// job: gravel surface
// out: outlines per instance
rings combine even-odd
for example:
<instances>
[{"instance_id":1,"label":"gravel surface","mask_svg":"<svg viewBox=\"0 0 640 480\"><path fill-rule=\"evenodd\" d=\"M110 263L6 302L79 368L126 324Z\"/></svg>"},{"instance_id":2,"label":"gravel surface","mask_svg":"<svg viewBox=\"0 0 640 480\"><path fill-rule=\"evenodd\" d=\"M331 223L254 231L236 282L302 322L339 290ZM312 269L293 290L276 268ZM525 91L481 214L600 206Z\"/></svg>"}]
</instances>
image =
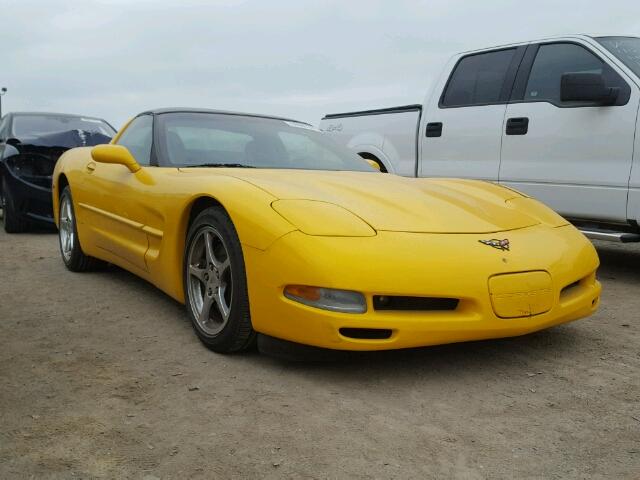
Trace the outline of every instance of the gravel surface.
<instances>
[{"instance_id":1,"label":"gravel surface","mask_svg":"<svg viewBox=\"0 0 640 480\"><path fill-rule=\"evenodd\" d=\"M183 307L145 282L115 267L87 275L66 272L59 255L55 234L7 235L1 232L0 243L0 479L45 478L127 478L151 480L177 478L449 478L640 479L640 247L598 243L604 292L600 311L591 318L524 337L355 356L352 360L329 363L289 363L255 353L222 357L203 348L194 335Z\"/></svg>"}]
</instances>

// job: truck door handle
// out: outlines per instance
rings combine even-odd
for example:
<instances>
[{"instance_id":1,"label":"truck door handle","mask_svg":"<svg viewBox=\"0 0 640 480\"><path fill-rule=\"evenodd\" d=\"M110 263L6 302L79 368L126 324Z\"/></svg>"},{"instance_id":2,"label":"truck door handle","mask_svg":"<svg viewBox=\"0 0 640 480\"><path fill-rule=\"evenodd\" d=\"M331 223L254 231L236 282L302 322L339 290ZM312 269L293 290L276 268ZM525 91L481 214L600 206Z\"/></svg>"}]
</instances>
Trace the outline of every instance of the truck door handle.
<instances>
[{"instance_id":1,"label":"truck door handle","mask_svg":"<svg viewBox=\"0 0 640 480\"><path fill-rule=\"evenodd\" d=\"M87 172L91 173L95 170L96 166L96 164L92 161L86 165Z\"/></svg>"},{"instance_id":2,"label":"truck door handle","mask_svg":"<svg viewBox=\"0 0 640 480\"><path fill-rule=\"evenodd\" d=\"M426 125L426 129L425 133L426 137L441 137L443 124L440 122L431 122Z\"/></svg>"},{"instance_id":3,"label":"truck door handle","mask_svg":"<svg viewBox=\"0 0 640 480\"><path fill-rule=\"evenodd\" d=\"M507 120L506 129L506 135L524 135L528 133L529 118L525 117L514 117Z\"/></svg>"}]
</instances>

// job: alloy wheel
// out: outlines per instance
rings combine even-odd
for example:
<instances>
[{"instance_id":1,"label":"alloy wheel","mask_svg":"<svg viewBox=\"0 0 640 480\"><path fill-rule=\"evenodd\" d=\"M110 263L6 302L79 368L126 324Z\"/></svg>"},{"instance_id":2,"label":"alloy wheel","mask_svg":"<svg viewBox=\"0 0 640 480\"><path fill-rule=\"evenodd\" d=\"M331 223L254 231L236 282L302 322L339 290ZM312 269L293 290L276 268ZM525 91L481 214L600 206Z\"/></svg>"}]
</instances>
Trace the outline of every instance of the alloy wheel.
<instances>
[{"instance_id":1,"label":"alloy wheel","mask_svg":"<svg viewBox=\"0 0 640 480\"><path fill-rule=\"evenodd\" d=\"M192 242L187 257L188 264L187 293L191 309L198 325L203 332L210 336L216 336L222 331L229 321L233 292L232 272L229 252L224 240L219 232L211 226L205 226L197 233Z\"/></svg>"},{"instance_id":2,"label":"alloy wheel","mask_svg":"<svg viewBox=\"0 0 640 480\"><path fill-rule=\"evenodd\" d=\"M70 261L73 249L75 232L74 231L74 224L73 211L70 198L65 195L62 199L60 209L60 224L59 228L60 242L62 253L66 262Z\"/></svg>"}]
</instances>

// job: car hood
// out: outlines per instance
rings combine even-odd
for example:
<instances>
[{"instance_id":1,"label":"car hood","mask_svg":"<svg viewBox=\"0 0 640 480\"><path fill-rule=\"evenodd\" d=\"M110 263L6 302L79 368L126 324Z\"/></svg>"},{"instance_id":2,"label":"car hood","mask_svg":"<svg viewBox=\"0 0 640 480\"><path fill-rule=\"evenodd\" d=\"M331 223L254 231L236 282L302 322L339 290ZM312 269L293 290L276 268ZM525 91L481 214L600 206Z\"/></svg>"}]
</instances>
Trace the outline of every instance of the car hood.
<instances>
[{"instance_id":1,"label":"car hood","mask_svg":"<svg viewBox=\"0 0 640 480\"><path fill-rule=\"evenodd\" d=\"M240 169L213 169L189 168L181 171L201 175L229 175L250 183L279 199L301 199L325 202L337 205L352 212L378 231L391 231L433 233L489 233L517 229L539 224L539 220L507 204L509 199L521 197L518 193L491 183L472 180L454 179L431 179L409 178L379 173L294 170Z\"/></svg>"},{"instance_id":2,"label":"car hood","mask_svg":"<svg viewBox=\"0 0 640 480\"><path fill-rule=\"evenodd\" d=\"M69 130L71 131L56 132L52 134L23 136L9 139L4 152L5 162L14 174L31 183L46 189L51 187L51 177L58 159L66 151L77 146L90 146L110 142L110 137L94 132L79 130Z\"/></svg>"}]
</instances>

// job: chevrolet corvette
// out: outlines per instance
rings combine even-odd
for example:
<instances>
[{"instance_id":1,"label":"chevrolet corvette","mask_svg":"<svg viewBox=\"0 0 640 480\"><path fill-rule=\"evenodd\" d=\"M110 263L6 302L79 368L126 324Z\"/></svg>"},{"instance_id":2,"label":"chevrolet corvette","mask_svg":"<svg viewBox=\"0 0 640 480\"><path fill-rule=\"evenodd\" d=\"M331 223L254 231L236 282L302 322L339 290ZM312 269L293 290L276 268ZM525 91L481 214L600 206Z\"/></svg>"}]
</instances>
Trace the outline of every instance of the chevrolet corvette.
<instances>
[{"instance_id":1,"label":"chevrolet corvette","mask_svg":"<svg viewBox=\"0 0 640 480\"><path fill-rule=\"evenodd\" d=\"M196 334L205 345L218 353L247 349L257 337L337 350L383 350L521 335L588 316L597 309L601 287L595 276L599 261L592 244L566 220L530 197L494 184L471 180L406 178L382 173L308 124L281 118L198 109L162 109L143 112L128 123L109 144L71 149L62 155L53 173L53 202L62 259L69 270L80 273L106 261L129 270L185 305Z\"/></svg>"},{"instance_id":2,"label":"chevrolet corvette","mask_svg":"<svg viewBox=\"0 0 640 480\"><path fill-rule=\"evenodd\" d=\"M71 148L82 146L92 146L108 142L115 134L115 130L105 121L101 119L66 114L46 113L13 112L5 115L0 123L0 212L6 233L17 233L25 231L30 225L53 226L53 219L51 199L51 181L55 164L62 153Z\"/></svg>"}]
</instances>

